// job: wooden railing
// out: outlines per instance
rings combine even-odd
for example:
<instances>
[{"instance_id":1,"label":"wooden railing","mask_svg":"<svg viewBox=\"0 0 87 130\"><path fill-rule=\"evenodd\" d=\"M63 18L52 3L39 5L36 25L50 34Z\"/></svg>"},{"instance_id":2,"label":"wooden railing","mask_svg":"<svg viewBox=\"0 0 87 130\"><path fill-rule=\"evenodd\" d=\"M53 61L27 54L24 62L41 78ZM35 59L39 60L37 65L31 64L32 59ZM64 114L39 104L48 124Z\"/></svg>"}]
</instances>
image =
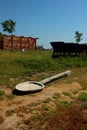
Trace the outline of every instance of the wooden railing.
<instances>
[{"instance_id":1,"label":"wooden railing","mask_svg":"<svg viewBox=\"0 0 87 130\"><path fill-rule=\"evenodd\" d=\"M11 35L13 36L3 35L3 38L1 42L0 43L0 47L1 49L12 50L23 50L21 49L30 50L36 50L36 43L38 38L27 37L21 36L17 36Z\"/></svg>"}]
</instances>

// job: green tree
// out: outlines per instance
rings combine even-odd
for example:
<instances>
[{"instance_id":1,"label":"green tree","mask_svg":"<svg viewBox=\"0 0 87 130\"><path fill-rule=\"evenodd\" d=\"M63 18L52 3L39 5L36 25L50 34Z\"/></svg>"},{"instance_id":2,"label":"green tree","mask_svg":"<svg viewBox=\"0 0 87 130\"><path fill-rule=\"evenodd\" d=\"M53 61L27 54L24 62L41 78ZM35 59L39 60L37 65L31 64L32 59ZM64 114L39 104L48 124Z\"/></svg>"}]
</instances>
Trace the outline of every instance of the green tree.
<instances>
[{"instance_id":1,"label":"green tree","mask_svg":"<svg viewBox=\"0 0 87 130\"><path fill-rule=\"evenodd\" d=\"M1 32L0 33L0 40L2 40L3 36Z\"/></svg>"},{"instance_id":2,"label":"green tree","mask_svg":"<svg viewBox=\"0 0 87 130\"><path fill-rule=\"evenodd\" d=\"M8 20L3 21L5 22L1 22L2 28L3 26L3 31L6 31L12 35L12 34L15 30L15 28L16 22L10 19Z\"/></svg>"},{"instance_id":3,"label":"green tree","mask_svg":"<svg viewBox=\"0 0 87 130\"><path fill-rule=\"evenodd\" d=\"M11 44L12 48L13 51L13 45L12 34L15 30L15 28L16 22L10 19L8 20L3 21L5 22L1 22L2 28L3 26L3 31L6 31L11 34L11 42L12 46Z\"/></svg>"},{"instance_id":4,"label":"green tree","mask_svg":"<svg viewBox=\"0 0 87 130\"><path fill-rule=\"evenodd\" d=\"M3 40L3 36L1 32L0 33L0 48L1 50Z\"/></svg>"},{"instance_id":5,"label":"green tree","mask_svg":"<svg viewBox=\"0 0 87 130\"><path fill-rule=\"evenodd\" d=\"M75 31L75 39L77 43L78 41L78 43L82 40L82 36L83 34L78 31Z\"/></svg>"}]
</instances>

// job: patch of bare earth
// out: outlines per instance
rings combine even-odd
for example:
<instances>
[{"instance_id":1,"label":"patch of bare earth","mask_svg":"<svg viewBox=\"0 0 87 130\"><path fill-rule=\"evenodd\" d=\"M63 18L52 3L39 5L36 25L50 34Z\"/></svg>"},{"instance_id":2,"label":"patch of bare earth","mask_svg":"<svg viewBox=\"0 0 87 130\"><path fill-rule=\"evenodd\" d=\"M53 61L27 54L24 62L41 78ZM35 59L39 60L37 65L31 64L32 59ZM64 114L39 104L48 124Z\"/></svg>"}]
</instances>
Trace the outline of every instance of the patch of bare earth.
<instances>
[{"instance_id":1,"label":"patch of bare earth","mask_svg":"<svg viewBox=\"0 0 87 130\"><path fill-rule=\"evenodd\" d=\"M56 93L61 93L61 96L59 100L66 101L72 101L73 99L68 96L66 96L62 93L65 92L71 93L76 90L80 90L81 89L81 85L76 81L75 81L71 83L55 83L49 86L47 86L41 91L37 93L24 95L19 96L15 95L16 96L12 99L8 99L0 100L0 116L2 119L0 122L0 130L27 130L27 125L21 124L22 121L23 123L23 119L27 118L28 114L24 112L24 113L20 111L22 109L19 109L24 107L24 108L33 102L39 101L40 102L48 98L52 98L53 94ZM0 89L4 90L6 94L10 94L13 92L9 89L4 87L0 87ZM8 115L9 113L11 114L9 115ZM12 115L11 113L12 112ZM23 128L24 126L24 129Z\"/></svg>"}]
</instances>

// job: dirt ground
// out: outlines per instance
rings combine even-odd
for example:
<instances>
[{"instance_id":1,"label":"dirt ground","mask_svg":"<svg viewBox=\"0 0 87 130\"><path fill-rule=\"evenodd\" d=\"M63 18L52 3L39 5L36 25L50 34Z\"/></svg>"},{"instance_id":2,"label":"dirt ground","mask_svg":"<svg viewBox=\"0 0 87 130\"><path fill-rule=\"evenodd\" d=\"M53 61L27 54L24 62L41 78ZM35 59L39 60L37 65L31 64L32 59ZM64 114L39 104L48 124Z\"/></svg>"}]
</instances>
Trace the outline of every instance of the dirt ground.
<instances>
[{"instance_id":1,"label":"dirt ground","mask_svg":"<svg viewBox=\"0 0 87 130\"><path fill-rule=\"evenodd\" d=\"M12 92L12 90L8 88L7 88L4 86L0 86L0 90L4 90L7 95L14 93L12 94L14 94L14 98L10 99L11 98L5 98L7 99L0 100L0 118L1 116L0 121L0 130L21 130L22 124L18 127L17 128L18 123L25 118L26 118L26 114L24 114L20 112L20 116L19 117L17 112L12 114L13 115L7 116L6 117L6 112L8 111L10 112L12 110L16 110L16 111L22 106L26 106L32 103L33 102L42 101L48 98L53 98L51 97L55 94L53 93L61 93L61 97L58 99L61 101L72 101L73 99L68 96L66 96L63 94L64 92L71 93L79 90L79 94L80 93L80 89L82 88L81 84L78 82L78 78L74 78L73 81L74 82L55 82L52 84L45 86L45 88L41 91L36 93L24 94L21 95L20 93L16 95L15 96L15 92ZM25 125L26 130L27 130L26 126Z\"/></svg>"}]
</instances>

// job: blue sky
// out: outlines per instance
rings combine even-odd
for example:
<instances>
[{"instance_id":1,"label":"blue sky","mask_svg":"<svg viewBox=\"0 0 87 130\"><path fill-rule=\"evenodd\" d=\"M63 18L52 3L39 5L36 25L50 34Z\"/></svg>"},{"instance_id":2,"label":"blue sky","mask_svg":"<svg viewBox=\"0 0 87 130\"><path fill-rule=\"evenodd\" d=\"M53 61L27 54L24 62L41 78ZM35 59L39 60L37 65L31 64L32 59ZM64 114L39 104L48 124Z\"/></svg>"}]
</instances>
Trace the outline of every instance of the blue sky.
<instances>
[{"instance_id":1,"label":"blue sky","mask_svg":"<svg viewBox=\"0 0 87 130\"><path fill-rule=\"evenodd\" d=\"M34 37L36 38L38 37L39 38L37 41L37 45L43 45L44 48L51 48L50 42L53 41L76 42L75 41L74 35L75 37L75 31L79 31L79 32L83 33L83 38L82 42L85 43L87 42L87 0L0 0L0 22L3 22L4 20L11 19L15 21L16 23L16 30L14 33L14 35ZM1 31L3 30L1 24L0 27L0 32L6 34L8 33Z\"/></svg>"}]
</instances>

